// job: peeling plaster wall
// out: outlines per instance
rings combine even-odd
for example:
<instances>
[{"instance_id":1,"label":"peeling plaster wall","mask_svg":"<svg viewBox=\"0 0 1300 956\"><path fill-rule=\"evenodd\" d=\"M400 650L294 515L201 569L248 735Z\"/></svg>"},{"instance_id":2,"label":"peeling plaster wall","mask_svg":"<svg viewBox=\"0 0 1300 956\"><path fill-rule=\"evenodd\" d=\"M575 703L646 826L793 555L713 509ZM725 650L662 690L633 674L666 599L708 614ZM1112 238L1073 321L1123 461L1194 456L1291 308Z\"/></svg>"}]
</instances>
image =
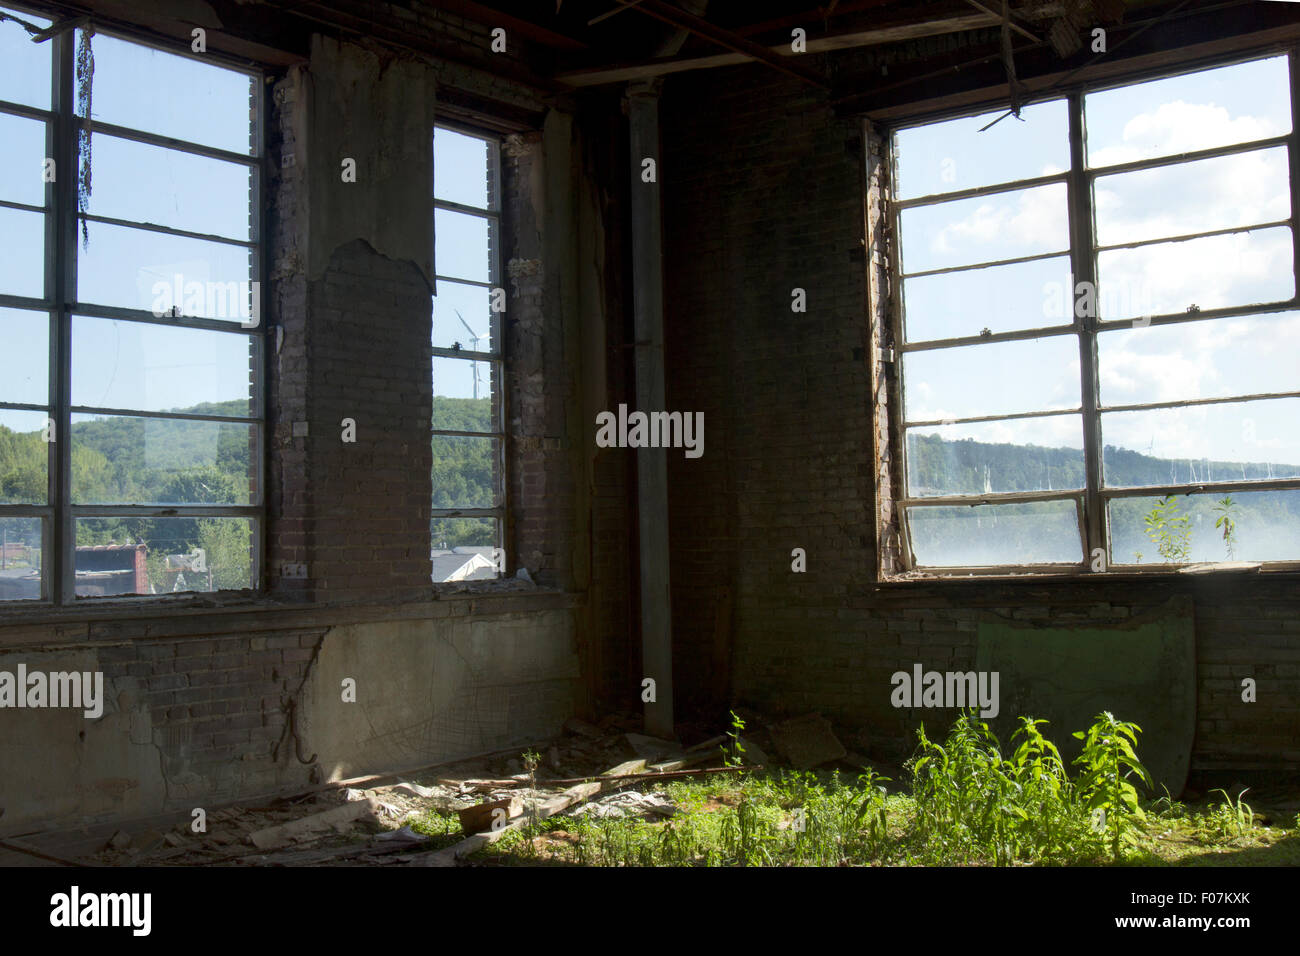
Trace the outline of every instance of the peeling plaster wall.
<instances>
[{"instance_id":1,"label":"peeling plaster wall","mask_svg":"<svg viewBox=\"0 0 1300 956\"><path fill-rule=\"evenodd\" d=\"M573 687L579 675L571 617L566 610L533 614L516 614L490 621L468 618L434 621L407 621L333 628L326 634L303 693L300 714L304 756L315 754L326 779L337 780L373 772L426 765L461 755L489 751L555 734L572 711ZM356 680L356 703L343 703L343 682L348 677Z\"/></svg>"},{"instance_id":2,"label":"peeling plaster wall","mask_svg":"<svg viewBox=\"0 0 1300 956\"><path fill-rule=\"evenodd\" d=\"M314 34L310 64L303 76L306 97L307 137L294 161L303 164L309 187L303 197L311 216L305 218L307 277L317 280L324 274L334 250L352 240L363 239L376 251L394 260L411 260L420 270L432 290L434 273L432 217L433 162L431 145L437 85L430 70L420 61L377 52ZM343 182L343 160L356 160L356 182Z\"/></svg>"}]
</instances>

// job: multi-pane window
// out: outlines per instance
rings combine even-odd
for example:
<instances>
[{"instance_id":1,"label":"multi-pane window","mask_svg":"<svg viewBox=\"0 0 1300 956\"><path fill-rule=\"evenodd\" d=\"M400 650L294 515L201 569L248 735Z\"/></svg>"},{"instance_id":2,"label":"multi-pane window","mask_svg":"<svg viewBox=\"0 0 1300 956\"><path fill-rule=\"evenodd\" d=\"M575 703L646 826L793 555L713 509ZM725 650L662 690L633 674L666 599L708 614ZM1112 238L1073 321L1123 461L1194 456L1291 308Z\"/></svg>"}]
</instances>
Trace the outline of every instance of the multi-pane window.
<instances>
[{"instance_id":1,"label":"multi-pane window","mask_svg":"<svg viewBox=\"0 0 1300 956\"><path fill-rule=\"evenodd\" d=\"M1211 561L1286 562L1300 560L1300 318L1296 293L1295 195L1298 160L1292 100L1294 57L1281 55L1112 88L1086 88L1024 108L1019 121L992 113L895 130L893 206L900 253L896 268L895 336L900 405L891 411L903 486L899 511L905 569L1007 570L1032 566L1098 570Z\"/></svg>"},{"instance_id":2,"label":"multi-pane window","mask_svg":"<svg viewBox=\"0 0 1300 956\"><path fill-rule=\"evenodd\" d=\"M440 125L434 131L434 191L436 292L433 302L431 355L433 394L431 550L434 582L494 577L504 569L503 530L505 511L501 325L504 303L500 266L501 218L499 142L491 137Z\"/></svg>"},{"instance_id":3,"label":"multi-pane window","mask_svg":"<svg viewBox=\"0 0 1300 956\"><path fill-rule=\"evenodd\" d=\"M209 57L164 52L120 37L75 29L35 43L20 23L0 23L0 320L0 599L67 603L82 597L248 588L257 583L262 507L262 419L258 227L260 86L253 75L216 65ZM34 29L49 21L13 12Z\"/></svg>"}]
</instances>

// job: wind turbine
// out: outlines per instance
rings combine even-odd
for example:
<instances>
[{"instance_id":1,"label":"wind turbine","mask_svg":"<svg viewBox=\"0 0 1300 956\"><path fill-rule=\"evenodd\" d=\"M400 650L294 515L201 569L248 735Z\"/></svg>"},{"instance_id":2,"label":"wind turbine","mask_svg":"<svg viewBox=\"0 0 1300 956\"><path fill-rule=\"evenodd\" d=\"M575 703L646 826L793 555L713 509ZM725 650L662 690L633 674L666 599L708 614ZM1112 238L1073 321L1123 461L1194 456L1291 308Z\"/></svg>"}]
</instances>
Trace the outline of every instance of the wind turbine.
<instances>
[{"instance_id":1,"label":"wind turbine","mask_svg":"<svg viewBox=\"0 0 1300 956\"><path fill-rule=\"evenodd\" d=\"M488 338L488 335L481 335L476 333L464 319L459 310L454 310L461 323L470 334L471 348L477 353L477 342L482 339ZM480 381L480 375L478 367L479 362L473 361L473 373L474 377L473 386L473 398L478 400L478 392Z\"/></svg>"}]
</instances>

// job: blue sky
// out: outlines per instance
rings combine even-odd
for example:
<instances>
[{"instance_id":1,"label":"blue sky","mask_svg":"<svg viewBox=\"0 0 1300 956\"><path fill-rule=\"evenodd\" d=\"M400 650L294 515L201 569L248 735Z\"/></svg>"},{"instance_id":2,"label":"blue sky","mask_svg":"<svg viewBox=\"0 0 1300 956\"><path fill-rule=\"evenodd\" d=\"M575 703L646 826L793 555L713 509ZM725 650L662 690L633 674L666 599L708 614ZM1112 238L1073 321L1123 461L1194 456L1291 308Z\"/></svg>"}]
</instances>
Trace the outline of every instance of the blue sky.
<instances>
[{"instance_id":1,"label":"blue sky","mask_svg":"<svg viewBox=\"0 0 1300 956\"><path fill-rule=\"evenodd\" d=\"M1091 94L1085 100L1088 162L1093 168L1281 135L1290 131L1287 60L1274 58ZM1102 403L1123 405L1300 389L1300 313L1283 313L1106 332L1099 336ZM1100 253L1098 269L1101 319L1131 319L1145 315L1287 300L1294 292L1290 230L1282 228ZM1099 243L1114 244L1283 220L1290 214L1285 147L1097 179L1094 197ZM1067 335L906 355L907 418L919 421L1076 407L1080 404L1077 339ZM1000 112L899 131L897 170L904 199L1058 173L1069 167L1066 104L1061 100L1034 105L980 133ZM909 209L901 216L904 269L912 272L1068 249L1068 212L1063 184ZM904 281L909 340L922 341L1067 323L1070 262L1057 258ZM1107 415L1103 421L1103 442L1163 457L1300 463L1299 400ZM919 430L948 437L1082 447L1082 426L1078 415Z\"/></svg>"}]
</instances>

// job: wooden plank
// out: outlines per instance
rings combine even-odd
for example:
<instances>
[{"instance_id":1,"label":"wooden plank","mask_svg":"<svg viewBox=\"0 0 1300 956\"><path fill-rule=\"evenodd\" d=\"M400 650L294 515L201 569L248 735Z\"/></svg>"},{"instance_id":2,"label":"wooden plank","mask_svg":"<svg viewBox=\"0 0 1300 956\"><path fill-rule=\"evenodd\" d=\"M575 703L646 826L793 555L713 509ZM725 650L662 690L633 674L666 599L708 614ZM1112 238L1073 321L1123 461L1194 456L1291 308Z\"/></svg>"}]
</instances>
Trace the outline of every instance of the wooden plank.
<instances>
[{"instance_id":1,"label":"wooden plank","mask_svg":"<svg viewBox=\"0 0 1300 956\"><path fill-rule=\"evenodd\" d=\"M248 835L248 840L260 849L267 849L284 845L298 838L309 836L316 832L341 827L367 815L376 815L380 805L372 798L367 798L287 823L255 831Z\"/></svg>"},{"instance_id":2,"label":"wooden plank","mask_svg":"<svg viewBox=\"0 0 1300 956\"><path fill-rule=\"evenodd\" d=\"M517 795L498 800L489 801L459 810L458 815L463 830L468 836L491 829L501 820L511 820L523 814L523 799Z\"/></svg>"},{"instance_id":3,"label":"wooden plank","mask_svg":"<svg viewBox=\"0 0 1300 956\"><path fill-rule=\"evenodd\" d=\"M985 14L973 13L934 21L899 24L872 30L850 32L807 40L807 53L814 53L850 49L965 31L994 25L1000 21ZM558 81L574 87L583 87L631 81L682 72L755 62L753 58L737 51L700 57L668 58L556 74ZM787 57L795 55L788 43L767 49L772 53Z\"/></svg>"}]
</instances>

